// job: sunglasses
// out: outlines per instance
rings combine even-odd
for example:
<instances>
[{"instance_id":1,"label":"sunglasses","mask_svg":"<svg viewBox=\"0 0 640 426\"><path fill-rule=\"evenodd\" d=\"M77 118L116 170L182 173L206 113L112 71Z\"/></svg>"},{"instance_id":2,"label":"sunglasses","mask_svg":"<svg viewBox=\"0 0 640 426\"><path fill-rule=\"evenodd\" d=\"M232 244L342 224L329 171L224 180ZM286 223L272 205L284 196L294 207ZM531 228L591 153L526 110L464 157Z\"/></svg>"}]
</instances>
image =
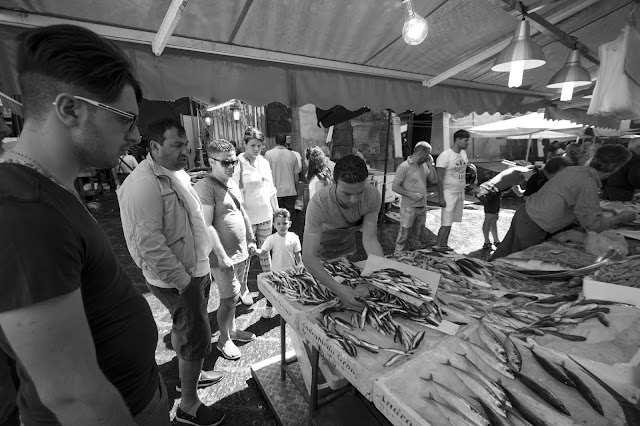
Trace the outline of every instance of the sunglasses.
<instances>
[{"instance_id":1,"label":"sunglasses","mask_svg":"<svg viewBox=\"0 0 640 426\"><path fill-rule=\"evenodd\" d=\"M85 102L89 104L103 109L111 112L125 118L127 122L131 122L128 129L129 133L133 131L137 125L139 120L139 116L135 114L121 110L111 106L80 96L74 96L75 99ZM56 105L55 101L53 104Z\"/></svg>"},{"instance_id":2,"label":"sunglasses","mask_svg":"<svg viewBox=\"0 0 640 426\"><path fill-rule=\"evenodd\" d=\"M221 160L213 158L210 159L219 162L224 168L228 168L230 166L235 166L238 162L238 160Z\"/></svg>"}]
</instances>

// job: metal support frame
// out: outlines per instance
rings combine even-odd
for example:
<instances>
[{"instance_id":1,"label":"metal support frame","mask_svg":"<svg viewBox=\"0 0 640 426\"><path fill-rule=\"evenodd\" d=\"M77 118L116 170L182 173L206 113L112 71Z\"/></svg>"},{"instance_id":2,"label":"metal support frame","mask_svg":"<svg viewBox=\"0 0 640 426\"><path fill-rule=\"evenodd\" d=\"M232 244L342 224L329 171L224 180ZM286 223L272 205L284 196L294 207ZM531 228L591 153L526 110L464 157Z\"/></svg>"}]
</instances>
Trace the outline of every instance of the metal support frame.
<instances>
[{"instance_id":1,"label":"metal support frame","mask_svg":"<svg viewBox=\"0 0 640 426\"><path fill-rule=\"evenodd\" d=\"M381 223L385 217L386 211L386 188L387 178L388 164L389 148L391 125L391 121L392 111L389 109L387 109L388 116L387 125L387 139L385 149L385 159L383 180L382 195L382 203L379 217L377 222Z\"/></svg>"},{"instance_id":2,"label":"metal support frame","mask_svg":"<svg viewBox=\"0 0 640 426\"><path fill-rule=\"evenodd\" d=\"M179 21L189 1L190 0L173 0L168 10L152 43L152 51L156 56L160 56Z\"/></svg>"}]
</instances>

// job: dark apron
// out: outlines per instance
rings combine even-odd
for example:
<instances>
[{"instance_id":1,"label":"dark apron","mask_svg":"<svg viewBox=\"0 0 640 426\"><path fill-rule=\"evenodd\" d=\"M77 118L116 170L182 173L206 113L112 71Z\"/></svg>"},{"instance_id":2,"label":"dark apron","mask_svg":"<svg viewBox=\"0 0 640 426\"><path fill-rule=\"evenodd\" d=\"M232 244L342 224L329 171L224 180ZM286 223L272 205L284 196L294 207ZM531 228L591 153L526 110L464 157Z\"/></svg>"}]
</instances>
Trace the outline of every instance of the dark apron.
<instances>
[{"instance_id":1,"label":"dark apron","mask_svg":"<svg viewBox=\"0 0 640 426\"><path fill-rule=\"evenodd\" d=\"M349 222L338 204L335 192L335 185L331 192L334 201L338 207L338 210L343 220L347 223L346 227L322 231L320 246L317 253L322 260L331 260L351 255L356 253L356 247L355 232L363 223L364 217L360 217L358 221L354 222Z\"/></svg>"}]
</instances>

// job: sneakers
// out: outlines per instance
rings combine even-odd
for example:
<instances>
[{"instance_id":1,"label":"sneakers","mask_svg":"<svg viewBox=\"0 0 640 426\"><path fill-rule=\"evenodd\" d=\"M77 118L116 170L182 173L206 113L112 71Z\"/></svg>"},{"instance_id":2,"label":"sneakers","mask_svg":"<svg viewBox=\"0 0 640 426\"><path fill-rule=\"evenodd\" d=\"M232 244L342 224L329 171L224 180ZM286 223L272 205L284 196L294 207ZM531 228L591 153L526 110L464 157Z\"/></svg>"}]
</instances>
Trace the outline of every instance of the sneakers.
<instances>
[{"instance_id":1,"label":"sneakers","mask_svg":"<svg viewBox=\"0 0 640 426\"><path fill-rule=\"evenodd\" d=\"M243 304L249 306L251 306L254 302L252 297L248 291L246 293L240 296L240 298Z\"/></svg>"},{"instance_id":2,"label":"sneakers","mask_svg":"<svg viewBox=\"0 0 640 426\"><path fill-rule=\"evenodd\" d=\"M198 408L195 417L185 412L179 407L177 408L176 412L175 421L179 423L198 426L216 426L221 424L225 417L223 412L214 408L214 407L201 404Z\"/></svg>"},{"instance_id":3,"label":"sneakers","mask_svg":"<svg viewBox=\"0 0 640 426\"><path fill-rule=\"evenodd\" d=\"M208 387L221 381L223 376L223 373L216 371L207 371L205 377L200 376L197 384L197 388L199 389ZM181 381L182 380L178 379L178 383L176 385L176 391L181 393Z\"/></svg>"},{"instance_id":4,"label":"sneakers","mask_svg":"<svg viewBox=\"0 0 640 426\"><path fill-rule=\"evenodd\" d=\"M222 346L220 342L216 343L216 348L220 351L223 357L229 360L238 360L241 355L240 351L236 345L234 344L232 340L227 340Z\"/></svg>"},{"instance_id":5,"label":"sneakers","mask_svg":"<svg viewBox=\"0 0 640 426\"><path fill-rule=\"evenodd\" d=\"M230 334L231 340L239 342L251 342L256 340L256 335L250 332L241 330L237 330L235 334Z\"/></svg>"},{"instance_id":6,"label":"sneakers","mask_svg":"<svg viewBox=\"0 0 640 426\"><path fill-rule=\"evenodd\" d=\"M277 311L271 306L267 306L265 310L262 315L262 318L266 319L270 319L273 318L277 315Z\"/></svg>"},{"instance_id":7,"label":"sneakers","mask_svg":"<svg viewBox=\"0 0 640 426\"><path fill-rule=\"evenodd\" d=\"M483 250L488 250L492 249L492 244L490 243L484 243L482 247Z\"/></svg>"}]
</instances>

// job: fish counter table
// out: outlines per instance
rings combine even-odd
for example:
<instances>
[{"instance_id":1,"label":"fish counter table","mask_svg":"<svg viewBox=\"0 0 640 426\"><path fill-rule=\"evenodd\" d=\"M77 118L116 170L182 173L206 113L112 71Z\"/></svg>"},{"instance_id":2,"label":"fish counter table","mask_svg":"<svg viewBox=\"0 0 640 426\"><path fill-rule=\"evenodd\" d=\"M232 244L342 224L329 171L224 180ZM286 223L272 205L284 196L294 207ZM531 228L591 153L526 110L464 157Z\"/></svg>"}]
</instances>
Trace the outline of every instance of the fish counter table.
<instances>
[{"instance_id":1,"label":"fish counter table","mask_svg":"<svg viewBox=\"0 0 640 426\"><path fill-rule=\"evenodd\" d=\"M507 268L458 255L421 250L401 254L390 259L370 258L363 271L346 262L324 266L347 286L366 282L376 287L360 312L344 310L331 301L333 295L314 282L306 271L299 269L276 277L264 273L259 279L259 287L276 308L282 306L284 315L296 331L392 423L398 425L609 425L640 424L621 409L625 401L635 404L640 393L635 382L640 344L640 311L633 306L602 300L587 300L579 287L569 287L566 282L541 282ZM602 385L589 375L593 372L612 386L621 403Z\"/></svg>"}]
</instances>

